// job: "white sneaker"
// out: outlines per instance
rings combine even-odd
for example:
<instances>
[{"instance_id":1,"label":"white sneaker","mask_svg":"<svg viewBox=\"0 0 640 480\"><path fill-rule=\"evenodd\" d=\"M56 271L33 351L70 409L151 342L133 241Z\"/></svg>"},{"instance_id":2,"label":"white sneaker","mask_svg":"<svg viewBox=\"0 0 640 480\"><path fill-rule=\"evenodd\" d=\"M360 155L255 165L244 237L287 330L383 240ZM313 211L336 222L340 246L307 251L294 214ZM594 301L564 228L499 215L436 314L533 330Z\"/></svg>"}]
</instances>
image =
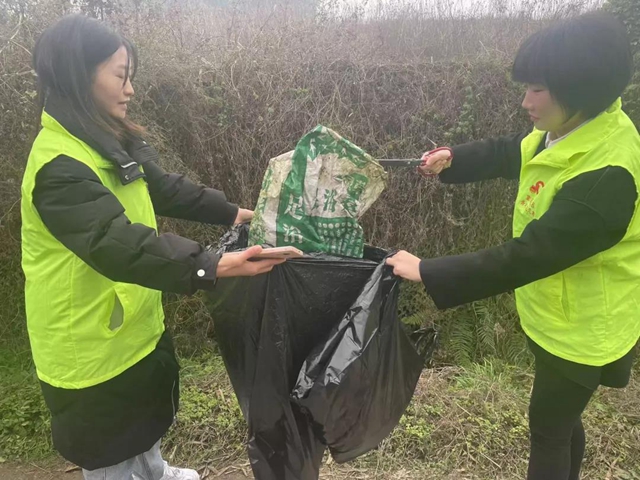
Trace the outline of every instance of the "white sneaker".
<instances>
[{"instance_id":1,"label":"white sneaker","mask_svg":"<svg viewBox=\"0 0 640 480\"><path fill-rule=\"evenodd\" d=\"M200 476L197 471L190 469L183 469L175 467L169 466L165 460L164 465L164 472L161 480L200 480Z\"/></svg>"}]
</instances>

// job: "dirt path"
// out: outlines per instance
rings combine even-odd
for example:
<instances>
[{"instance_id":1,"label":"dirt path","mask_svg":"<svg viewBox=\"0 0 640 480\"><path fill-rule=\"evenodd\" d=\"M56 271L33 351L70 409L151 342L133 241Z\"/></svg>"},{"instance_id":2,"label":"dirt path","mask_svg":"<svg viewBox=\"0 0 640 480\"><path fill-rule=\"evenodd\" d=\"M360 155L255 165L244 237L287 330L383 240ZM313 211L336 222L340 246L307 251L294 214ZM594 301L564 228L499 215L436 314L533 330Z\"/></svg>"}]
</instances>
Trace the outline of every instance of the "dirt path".
<instances>
[{"instance_id":1,"label":"dirt path","mask_svg":"<svg viewBox=\"0 0 640 480\"><path fill-rule=\"evenodd\" d=\"M36 464L20 465L9 463L0 464L0 480L82 480L83 478L81 471L72 469L70 465L62 463L53 463L41 465ZM249 480L254 477L248 477L241 473L225 473L209 472L203 480ZM241 470L239 468L231 470Z\"/></svg>"},{"instance_id":2,"label":"dirt path","mask_svg":"<svg viewBox=\"0 0 640 480\"><path fill-rule=\"evenodd\" d=\"M25 465L17 465L9 463L0 464L0 480L82 480L83 477L80 471L72 471L68 473L65 472L66 468L64 464L60 465L37 465L33 464Z\"/></svg>"},{"instance_id":3,"label":"dirt path","mask_svg":"<svg viewBox=\"0 0 640 480\"><path fill-rule=\"evenodd\" d=\"M320 480L414 480L477 480L476 476L468 476L467 472L457 471L447 475L426 470L418 469L407 466L407 468L398 468L393 471L379 471L375 468L366 469L347 466L334 465L323 467L320 474ZM0 480L83 480L82 473L78 470L70 470L71 466L57 459L45 464L26 464L0 463ZM247 463L241 465L231 466L218 471L205 470L202 474L202 480L253 480L249 467ZM504 476L497 480L505 480Z\"/></svg>"}]
</instances>

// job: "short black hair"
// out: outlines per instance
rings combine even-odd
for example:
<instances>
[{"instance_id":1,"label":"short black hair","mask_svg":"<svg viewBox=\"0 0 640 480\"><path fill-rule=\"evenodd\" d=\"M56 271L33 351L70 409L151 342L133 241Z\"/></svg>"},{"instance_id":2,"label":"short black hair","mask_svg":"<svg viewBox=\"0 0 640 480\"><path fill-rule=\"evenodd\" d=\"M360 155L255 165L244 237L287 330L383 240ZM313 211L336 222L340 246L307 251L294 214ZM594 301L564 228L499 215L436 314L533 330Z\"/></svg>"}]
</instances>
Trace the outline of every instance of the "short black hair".
<instances>
[{"instance_id":1,"label":"short black hair","mask_svg":"<svg viewBox=\"0 0 640 480\"><path fill-rule=\"evenodd\" d=\"M625 26L611 15L603 12L592 12L558 22L532 35L522 44L516 56L512 69L512 79L518 82L544 85L553 97L565 110L569 115L581 113L591 119L604 111L620 96L628 85L633 75L633 58L630 43Z\"/></svg>"}]
</instances>

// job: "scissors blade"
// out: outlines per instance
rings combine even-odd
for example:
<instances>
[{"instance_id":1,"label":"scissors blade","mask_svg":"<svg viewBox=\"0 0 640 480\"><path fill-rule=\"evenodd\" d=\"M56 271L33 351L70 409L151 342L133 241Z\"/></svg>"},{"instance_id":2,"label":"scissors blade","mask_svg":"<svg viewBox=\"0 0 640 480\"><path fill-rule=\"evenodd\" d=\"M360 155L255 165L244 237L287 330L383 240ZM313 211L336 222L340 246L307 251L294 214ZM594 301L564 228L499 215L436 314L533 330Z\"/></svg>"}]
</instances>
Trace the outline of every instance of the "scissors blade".
<instances>
[{"instance_id":1,"label":"scissors blade","mask_svg":"<svg viewBox=\"0 0 640 480\"><path fill-rule=\"evenodd\" d=\"M417 167L422 164L422 159L378 159L379 164L384 167L397 168L406 168Z\"/></svg>"}]
</instances>

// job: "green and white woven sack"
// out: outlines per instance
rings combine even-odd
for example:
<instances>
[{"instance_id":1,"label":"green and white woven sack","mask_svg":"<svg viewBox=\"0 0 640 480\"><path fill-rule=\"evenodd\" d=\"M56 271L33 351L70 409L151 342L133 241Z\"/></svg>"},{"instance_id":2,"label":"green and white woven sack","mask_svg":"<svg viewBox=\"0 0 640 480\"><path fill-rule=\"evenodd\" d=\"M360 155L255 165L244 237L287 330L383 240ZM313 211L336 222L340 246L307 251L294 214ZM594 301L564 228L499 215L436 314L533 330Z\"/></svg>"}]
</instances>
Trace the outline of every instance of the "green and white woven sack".
<instances>
[{"instance_id":1,"label":"green and white woven sack","mask_svg":"<svg viewBox=\"0 0 640 480\"><path fill-rule=\"evenodd\" d=\"M306 252L321 252L359 258L363 256L364 239L363 232L358 220L374 203L385 188L387 173L370 155L329 128L318 126L301 139L294 150L272 159L266 172L250 230L249 245L294 246Z\"/></svg>"}]
</instances>

